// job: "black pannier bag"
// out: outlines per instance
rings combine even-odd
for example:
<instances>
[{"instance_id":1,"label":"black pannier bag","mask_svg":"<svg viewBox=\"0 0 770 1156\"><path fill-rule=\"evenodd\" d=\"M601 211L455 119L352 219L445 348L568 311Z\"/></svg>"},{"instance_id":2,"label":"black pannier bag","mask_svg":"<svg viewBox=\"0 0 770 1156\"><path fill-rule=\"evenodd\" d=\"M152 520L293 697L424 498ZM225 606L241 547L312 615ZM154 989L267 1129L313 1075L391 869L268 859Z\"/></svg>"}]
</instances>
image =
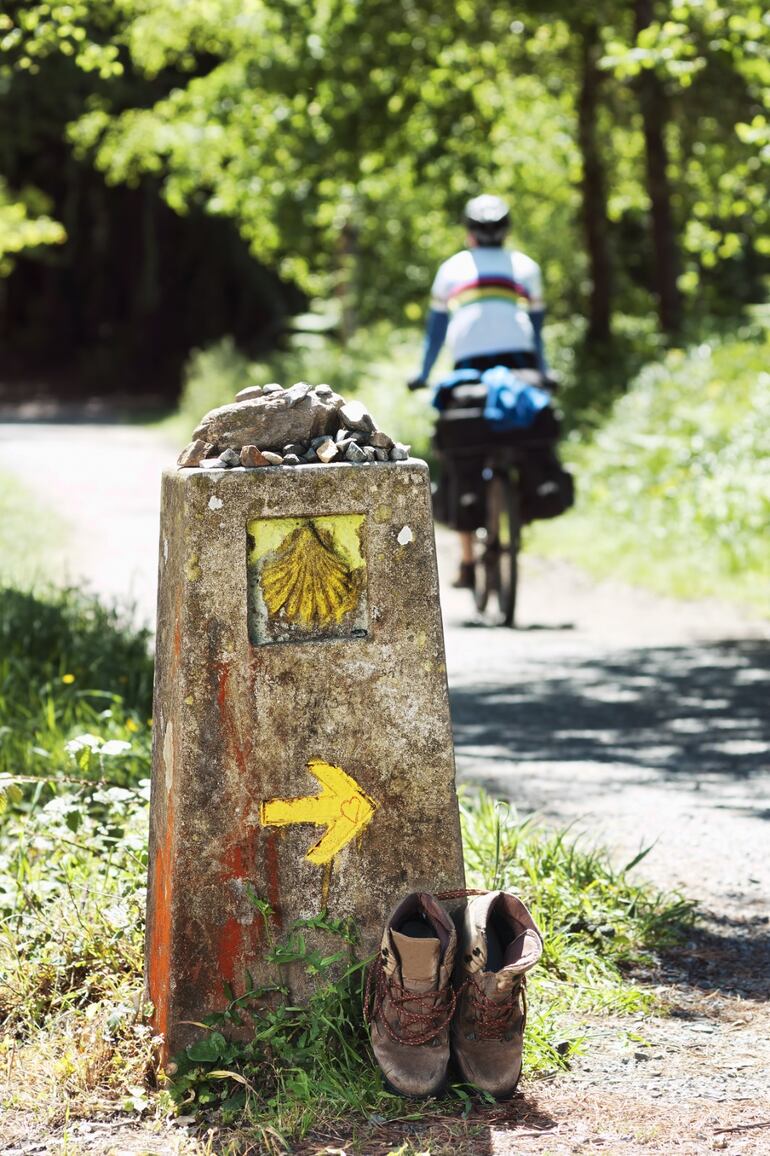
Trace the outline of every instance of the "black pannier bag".
<instances>
[{"instance_id":1,"label":"black pannier bag","mask_svg":"<svg viewBox=\"0 0 770 1156\"><path fill-rule=\"evenodd\" d=\"M459 385L452 390L445 408L439 412L433 440L445 464L442 478L434 494L434 515L437 521L445 522L457 529L472 530L483 524L482 483L481 475L485 454L496 448L515 448L519 480L522 521L526 522L557 517L574 505L574 478L559 462L554 446L560 434L560 420L551 405L540 410L528 428L496 429L483 415L488 386L479 382ZM478 501L471 506L467 505L474 490Z\"/></svg>"},{"instance_id":2,"label":"black pannier bag","mask_svg":"<svg viewBox=\"0 0 770 1156\"><path fill-rule=\"evenodd\" d=\"M563 514L575 504L574 476L561 465L553 448L544 447L540 450L532 448L522 459L519 471L519 481L522 521L528 522L553 518Z\"/></svg>"}]
</instances>

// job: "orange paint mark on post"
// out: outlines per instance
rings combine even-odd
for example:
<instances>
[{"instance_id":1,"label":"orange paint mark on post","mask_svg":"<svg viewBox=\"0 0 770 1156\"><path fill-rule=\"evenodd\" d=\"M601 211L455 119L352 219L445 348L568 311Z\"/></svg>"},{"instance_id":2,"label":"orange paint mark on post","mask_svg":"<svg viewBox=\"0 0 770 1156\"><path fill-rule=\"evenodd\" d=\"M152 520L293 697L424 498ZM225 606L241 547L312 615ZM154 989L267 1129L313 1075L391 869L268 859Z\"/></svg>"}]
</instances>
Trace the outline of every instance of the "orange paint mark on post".
<instances>
[{"instance_id":1,"label":"orange paint mark on post","mask_svg":"<svg viewBox=\"0 0 770 1156\"><path fill-rule=\"evenodd\" d=\"M229 918L225 923L219 935L217 955L218 972L222 979L232 985L234 978L236 961L242 947L242 925L234 918Z\"/></svg>"},{"instance_id":2,"label":"orange paint mark on post","mask_svg":"<svg viewBox=\"0 0 770 1156\"><path fill-rule=\"evenodd\" d=\"M173 805L169 799L163 842L159 846L156 853L151 901L152 923L148 930L150 937L150 949L148 953L148 992L154 1007L153 1023L156 1031L166 1039L168 1030L172 926L173 852L174 814Z\"/></svg>"},{"instance_id":3,"label":"orange paint mark on post","mask_svg":"<svg viewBox=\"0 0 770 1156\"><path fill-rule=\"evenodd\" d=\"M217 680L217 692L216 696L221 718L223 738L239 769L245 777L248 773L248 751L242 742L236 718L233 712L229 687L231 671L230 663L219 662L214 664Z\"/></svg>"}]
</instances>

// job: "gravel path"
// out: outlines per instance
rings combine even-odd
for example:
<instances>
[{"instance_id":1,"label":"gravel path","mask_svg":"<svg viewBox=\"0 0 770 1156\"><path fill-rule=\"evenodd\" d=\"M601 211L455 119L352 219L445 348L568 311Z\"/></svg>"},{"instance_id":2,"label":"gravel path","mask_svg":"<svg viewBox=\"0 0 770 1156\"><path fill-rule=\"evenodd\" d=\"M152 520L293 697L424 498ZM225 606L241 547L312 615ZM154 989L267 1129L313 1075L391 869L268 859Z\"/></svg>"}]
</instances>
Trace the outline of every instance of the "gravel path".
<instances>
[{"instance_id":1,"label":"gravel path","mask_svg":"<svg viewBox=\"0 0 770 1156\"><path fill-rule=\"evenodd\" d=\"M543 1152L700 1153L714 1149L756 1154L770 1152L770 1011L770 840L769 625L716 602L682 603L609 582L597 585L566 564L525 558L517 632L484 627L471 612L469 595L448 586L454 563L452 535L438 533L449 679L460 777L510 797L522 813L537 812L609 847L619 865L652 844L639 872L663 888L679 887L702 904L708 917L703 929L658 980L662 997L674 1014L633 1023L597 1017L587 1057L566 1077L530 1085L513 1105L492 1118L482 1136L450 1151L474 1153ZM13 472L66 519L70 527L68 569L102 594L134 600L140 617L150 622L154 612L160 470L174 459L173 447L139 427L7 424L0 426L0 471ZM173 1142L127 1132L114 1151L174 1152Z\"/></svg>"}]
</instances>

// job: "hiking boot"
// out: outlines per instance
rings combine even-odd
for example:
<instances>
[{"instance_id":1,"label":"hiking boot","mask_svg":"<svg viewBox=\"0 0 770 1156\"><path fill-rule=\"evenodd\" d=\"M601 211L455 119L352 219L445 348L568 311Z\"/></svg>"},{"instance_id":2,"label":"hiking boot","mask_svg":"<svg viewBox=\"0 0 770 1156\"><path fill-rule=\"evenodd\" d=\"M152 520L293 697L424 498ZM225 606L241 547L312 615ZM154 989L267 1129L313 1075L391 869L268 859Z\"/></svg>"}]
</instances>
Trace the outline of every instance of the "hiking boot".
<instances>
[{"instance_id":1,"label":"hiking boot","mask_svg":"<svg viewBox=\"0 0 770 1156\"><path fill-rule=\"evenodd\" d=\"M499 1099L511 1096L521 1073L523 1037L526 1019L525 974L541 957L542 937L524 904L508 892L493 891L469 899L465 911L457 914L459 938L455 984L457 991L457 1007L451 1030L453 1054L462 1079Z\"/></svg>"},{"instance_id":2,"label":"hiking boot","mask_svg":"<svg viewBox=\"0 0 770 1156\"><path fill-rule=\"evenodd\" d=\"M473 562L462 562L457 575L452 584L453 589L466 589L473 590L475 583L474 574L475 576L475 566Z\"/></svg>"},{"instance_id":3,"label":"hiking boot","mask_svg":"<svg viewBox=\"0 0 770 1156\"><path fill-rule=\"evenodd\" d=\"M373 1052L391 1090L407 1096L428 1096L437 1094L444 1087L450 1054L449 1027L456 1002L451 980L456 950L456 933L452 921L433 897L425 893L412 893L401 902L391 915L383 935L380 954L370 972L367 1000Z\"/></svg>"}]
</instances>

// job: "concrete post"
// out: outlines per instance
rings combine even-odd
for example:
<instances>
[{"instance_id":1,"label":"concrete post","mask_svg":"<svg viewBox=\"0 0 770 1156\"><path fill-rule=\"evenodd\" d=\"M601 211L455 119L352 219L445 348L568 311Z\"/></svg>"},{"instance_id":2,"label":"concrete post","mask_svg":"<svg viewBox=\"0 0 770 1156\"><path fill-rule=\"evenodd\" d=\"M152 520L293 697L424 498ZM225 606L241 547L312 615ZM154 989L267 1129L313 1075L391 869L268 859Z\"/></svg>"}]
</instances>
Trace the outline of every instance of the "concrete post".
<instances>
[{"instance_id":1,"label":"concrete post","mask_svg":"<svg viewBox=\"0 0 770 1156\"><path fill-rule=\"evenodd\" d=\"M280 975L266 960L266 942L303 916L352 917L360 933L360 958L375 951L388 910L409 891L462 888L463 868L427 466L411 460L393 464L279 467L250 470L187 469L163 474L146 975L156 1030L165 1036L167 1059L201 1033L188 1023L227 1006L227 987L238 996L254 984L288 982L294 1000L309 995L309 980L300 968ZM267 902L273 913L267 925L254 900Z\"/></svg>"}]
</instances>

